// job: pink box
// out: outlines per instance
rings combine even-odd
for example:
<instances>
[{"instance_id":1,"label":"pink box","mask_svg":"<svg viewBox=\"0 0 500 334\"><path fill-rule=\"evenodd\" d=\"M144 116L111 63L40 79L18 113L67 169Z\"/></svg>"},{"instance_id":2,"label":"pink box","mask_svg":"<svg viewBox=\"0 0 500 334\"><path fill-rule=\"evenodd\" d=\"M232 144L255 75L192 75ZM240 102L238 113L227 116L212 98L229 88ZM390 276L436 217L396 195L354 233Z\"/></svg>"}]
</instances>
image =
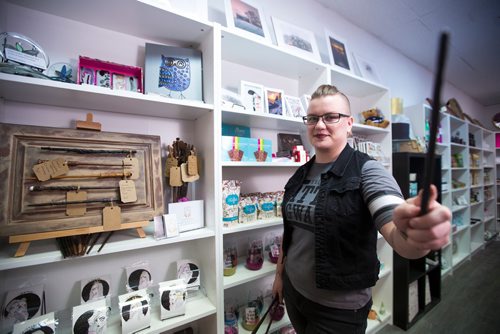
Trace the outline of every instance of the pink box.
<instances>
[{"instance_id":1,"label":"pink box","mask_svg":"<svg viewBox=\"0 0 500 334\"><path fill-rule=\"evenodd\" d=\"M142 93L143 91L143 80L142 69L141 67L129 66L82 56L79 57L78 76L78 84L86 84L110 88L116 90L121 90L134 91Z\"/></svg>"},{"instance_id":2,"label":"pink box","mask_svg":"<svg viewBox=\"0 0 500 334\"><path fill-rule=\"evenodd\" d=\"M497 133L495 134L496 138L495 136L496 142L496 148L500 148L500 133Z\"/></svg>"}]
</instances>

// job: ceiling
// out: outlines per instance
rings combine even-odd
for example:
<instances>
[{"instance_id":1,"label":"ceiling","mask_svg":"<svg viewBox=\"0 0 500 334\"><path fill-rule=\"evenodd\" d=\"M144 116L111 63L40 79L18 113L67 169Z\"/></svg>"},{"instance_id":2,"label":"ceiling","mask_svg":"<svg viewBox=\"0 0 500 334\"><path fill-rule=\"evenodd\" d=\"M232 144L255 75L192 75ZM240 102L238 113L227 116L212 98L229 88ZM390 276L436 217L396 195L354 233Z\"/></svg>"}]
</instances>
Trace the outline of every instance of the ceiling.
<instances>
[{"instance_id":1,"label":"ceiling","mask_svg":"<svg viewBox=\"0 0 500 334\"><path fill-rule=\"evenodd\" d=\"M431 71L435 69L439 33L445 28L450 34L450 44L445 74L445 79L484 106L500 105L500 0L495 0L315 0L326 7L336 12L354 24L369 32L385 43Z\"/></svg>"}]
</instances>

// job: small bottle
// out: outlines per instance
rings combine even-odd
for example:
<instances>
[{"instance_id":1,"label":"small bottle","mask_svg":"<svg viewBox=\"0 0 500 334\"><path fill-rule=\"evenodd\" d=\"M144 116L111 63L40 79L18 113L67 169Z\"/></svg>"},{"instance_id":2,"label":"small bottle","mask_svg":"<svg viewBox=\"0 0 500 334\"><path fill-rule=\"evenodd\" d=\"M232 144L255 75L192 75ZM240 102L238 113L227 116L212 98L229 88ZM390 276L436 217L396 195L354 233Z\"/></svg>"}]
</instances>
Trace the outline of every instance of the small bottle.
<instances>
[{"instance_id":1,"label":"small bottle","mask_svg":"<svg viewBox=\"0 0 500 334\"><path fill-rule=\"evenodd\" d=\"M414 173L410 173L409 176L409 197L413 197L417 196L418 192L418 184L416 180L416 174Z\"/></svg>"},{"instance_id":2,"label":"small bottle","mask_svg":"<svg viewBox=\"0 0 500 334\"><path fill-rule=\"evenodd\" d=\"M430 125L428 120L426 120L425 123L425 140L428 144L430 137Z\"/></svg>"}]
</instances>

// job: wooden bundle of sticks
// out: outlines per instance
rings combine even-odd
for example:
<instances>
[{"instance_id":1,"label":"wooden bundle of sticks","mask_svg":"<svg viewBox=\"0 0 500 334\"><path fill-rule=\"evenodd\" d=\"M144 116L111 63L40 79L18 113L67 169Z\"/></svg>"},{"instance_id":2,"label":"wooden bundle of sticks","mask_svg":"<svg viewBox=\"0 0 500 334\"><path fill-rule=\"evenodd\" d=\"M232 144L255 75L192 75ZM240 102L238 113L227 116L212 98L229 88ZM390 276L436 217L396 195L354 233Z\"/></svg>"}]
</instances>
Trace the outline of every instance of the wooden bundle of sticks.
<instances>
[{"instance_id":1,"label":"wooden bundle of sticks","mask_svg":"<svg viewBox=\"0 0 500 334\"><path fill-rule=\"evenodd\" d=\"M71 257L82 256L86 254L89 254L100 237L102 233L93 233L95 234L77 235L73 236L61 237L56 238L59 248L64 258ZM97 252L100 252L109 239L113 233L111 230L107 235Z\"/></svg>"}]
</instances>

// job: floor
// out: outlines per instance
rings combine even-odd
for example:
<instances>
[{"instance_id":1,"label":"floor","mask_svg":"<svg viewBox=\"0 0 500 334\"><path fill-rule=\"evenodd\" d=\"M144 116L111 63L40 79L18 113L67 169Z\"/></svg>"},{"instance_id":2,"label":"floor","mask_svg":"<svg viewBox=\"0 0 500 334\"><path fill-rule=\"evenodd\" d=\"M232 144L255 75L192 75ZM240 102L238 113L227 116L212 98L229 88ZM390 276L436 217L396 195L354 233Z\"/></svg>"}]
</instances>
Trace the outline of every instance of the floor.
<instances>
[{"instance_id":1,"label":"floor","mask_svg":"<svg viewBox=\"0 0 500 334\"><path fill-rule=\"evenodd\" d=\"M487 334L500 333L500 243L498 239L489 243L485 248L475 253L472 258L461 265L442 281L442 287L441 302L437 305L407 331L394 326L385 326L378 334L399 334L403 333L414 334L430 334L434 333L445 334Z\"/></svg>"}]
</instances>

